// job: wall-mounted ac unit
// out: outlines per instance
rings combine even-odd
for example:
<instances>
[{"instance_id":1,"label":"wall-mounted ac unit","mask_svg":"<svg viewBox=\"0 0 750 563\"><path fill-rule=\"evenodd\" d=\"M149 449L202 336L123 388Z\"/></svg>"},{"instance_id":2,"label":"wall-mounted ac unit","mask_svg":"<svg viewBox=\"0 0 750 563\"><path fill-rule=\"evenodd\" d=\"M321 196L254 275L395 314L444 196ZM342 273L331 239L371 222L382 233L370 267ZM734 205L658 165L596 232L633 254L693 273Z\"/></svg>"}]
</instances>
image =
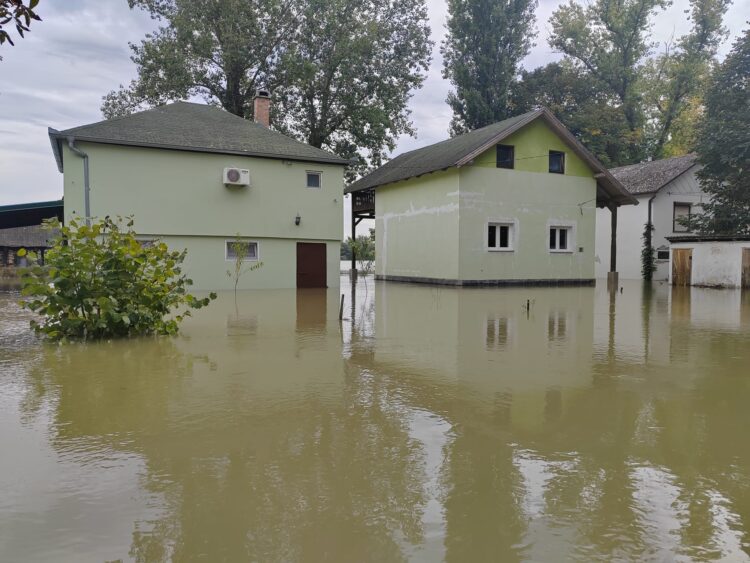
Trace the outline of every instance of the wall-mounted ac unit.
<instances>
[{"instance_id":1,"label":"wall-mounted ac unit","mask_svg":"<svg viewBox=\"0 0 750 563\"><path fill-rule=\"evenodd\" d=\"M230 167L223 169L223 184L229 186L250 186L250 174L249 170Z\"/></svg>"}]
</instances>

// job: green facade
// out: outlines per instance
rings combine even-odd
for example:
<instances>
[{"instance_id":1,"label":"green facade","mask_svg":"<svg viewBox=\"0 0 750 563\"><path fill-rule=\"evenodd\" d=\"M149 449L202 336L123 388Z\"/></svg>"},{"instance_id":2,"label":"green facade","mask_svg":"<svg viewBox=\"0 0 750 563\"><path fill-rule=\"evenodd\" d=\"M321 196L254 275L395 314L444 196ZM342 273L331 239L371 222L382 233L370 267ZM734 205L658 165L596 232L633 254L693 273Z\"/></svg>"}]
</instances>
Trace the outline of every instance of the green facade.
<instances>
[{"instance_id":1,"label":"green facade","mask_svg":"<svg viewBox=\"0 0 750 563\"><path fill-rule=\"evenodd\" d=\"M241 277L240 289L296 287L296 242L318 242L327 244L327 274L329 287L339 286L339 249L342 236L343 196L343 166L286 160L79 142L77 146L90 156L90 205L92 216L134 216L136 230L145 240L160 238L176 249L188 248L185 270L194 281L196 289L229 289L234 286L226 271L233 269L233 262L225 257L226 242L240 238L258 243L259 259L264 266ZM84 216L83 160L63 145L65 216ZM224 187L221 174L226 166L250 169L251 185L247 187ZM306 188L306 171L322 172L321 189ZM301 224L294 225L298 214Z\"/></svg>"},{"instance_id":2,"label":"green facade","mask_svg":"<svg viewBox=\"0 0 750 563\"><path fill-rule=\"evenodd\" d=\"M515 165L513 170L496 168L496 151L494 146L465 166L425 175L378 188L376 202L377 275L387 278L451 283L573 282L587 282L594 279L594 259L596 184L593 171L541 120L536 120L502 141L503 145L514 145ZM511 249L489 249L487 228L490 223L511 226ZM550 228L566 229L568 246L564 251L550 250ZM548 171L550 150L565 152L565 174L553 174Z\"/></svg>"}]
</instances>

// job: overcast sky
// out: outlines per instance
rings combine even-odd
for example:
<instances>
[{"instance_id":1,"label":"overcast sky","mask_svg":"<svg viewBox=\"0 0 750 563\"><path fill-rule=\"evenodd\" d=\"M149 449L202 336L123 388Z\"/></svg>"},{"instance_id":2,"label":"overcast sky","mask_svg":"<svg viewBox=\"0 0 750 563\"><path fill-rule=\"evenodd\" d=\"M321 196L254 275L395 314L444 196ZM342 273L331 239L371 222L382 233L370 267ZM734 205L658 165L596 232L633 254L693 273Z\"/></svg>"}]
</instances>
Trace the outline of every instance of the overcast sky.
<instances>
[{"instance_id":1,"label":"overcast sky","mask_svg":"<svg viewBox=\"0 0 750 563\"><path fill-rule=\"evenodd\" d=\"M141 11L128 9L126 0L41 0L38 11L44 21L33 23L32 29L25 39L17 39L15 47L0 47L0 154L0 205L15 203L59 199L62 195L62 175L57 171L47 135L47 128L64 129L100 120L101 96L121 84L127 84L135 75L135 66L129 59L128 41L136 42L155 27L155 22ZM395 153L445 139L451 114L445 101L449 86L441 77L441 62L438 45L444 33L446 0L428 0L433 39L436 43L431 69L423 88L414 95L411 104L413 121L418 133L417 138L402 138ZM561 2L557 0L540 0L537 16L538 35L536 45L523 64L527 68L533 68L560 57L547 46L549 16ZM663 41L680 35L690 28L683 11L689 7L687 0L675 0L673 6L656 18L653 39ZM729 50L732 38L736 37L750 18L750 1L736 0L725 20L732 37L721 49L722 57Z\"/></svg>"}]
</instances>

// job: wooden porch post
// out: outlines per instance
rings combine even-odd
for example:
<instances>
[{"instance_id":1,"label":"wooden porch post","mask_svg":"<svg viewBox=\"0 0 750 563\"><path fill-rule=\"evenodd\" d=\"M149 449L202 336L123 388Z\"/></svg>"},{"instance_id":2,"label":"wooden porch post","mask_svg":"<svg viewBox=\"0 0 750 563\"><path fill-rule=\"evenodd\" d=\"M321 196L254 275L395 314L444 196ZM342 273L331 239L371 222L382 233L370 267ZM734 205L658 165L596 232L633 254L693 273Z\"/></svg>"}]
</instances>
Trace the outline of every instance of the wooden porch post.
<instances>
[{"instance_id":1,"label":"wooden porch post","mask_svg":"<svg viewBox=\"0 0 750 563\"><path fill-rule=\"evenodd\" d=\"M610 204L609 208L611 213L611 232L610 255L610 269L608 273L608 288L615 291L618 289L619 283L619 278L617 270L617 204Z\"/></svg>"},{"instance_id":2,"label":"wooden porch post","mask_svg":"<svg viewBox=\"0 0 750 563\"><path fill-rule=\"evenodd\" d=\"M356 222L354 206L355 194L356 193L352 193L351 198L352 209L351 218L351 236L352 246L350 247L351 251L351 269L350 274L354 279L357 273L356 268L356 257L354 249L353 244L356 240Z\"/></svg>"}]
</instances>

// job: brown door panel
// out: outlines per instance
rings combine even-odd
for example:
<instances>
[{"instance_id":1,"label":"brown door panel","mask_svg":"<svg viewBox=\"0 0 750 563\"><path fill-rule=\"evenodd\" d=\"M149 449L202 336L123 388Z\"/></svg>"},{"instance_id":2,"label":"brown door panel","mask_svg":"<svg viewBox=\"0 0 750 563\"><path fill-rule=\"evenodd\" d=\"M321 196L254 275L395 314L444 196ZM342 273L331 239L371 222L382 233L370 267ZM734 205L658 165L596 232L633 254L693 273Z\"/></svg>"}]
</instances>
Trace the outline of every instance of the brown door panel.
<instances>
[{"instance_id":1,"label":"brown door panel","mask_svg":"<svg viewBox=\"0 0 750 563\"><path fill-rule=\"evenodd\" d=\"M327 287L327 270L326 247L326 243L297 243L297 288L323 288Z\"/></svg>"}]
</instances>

